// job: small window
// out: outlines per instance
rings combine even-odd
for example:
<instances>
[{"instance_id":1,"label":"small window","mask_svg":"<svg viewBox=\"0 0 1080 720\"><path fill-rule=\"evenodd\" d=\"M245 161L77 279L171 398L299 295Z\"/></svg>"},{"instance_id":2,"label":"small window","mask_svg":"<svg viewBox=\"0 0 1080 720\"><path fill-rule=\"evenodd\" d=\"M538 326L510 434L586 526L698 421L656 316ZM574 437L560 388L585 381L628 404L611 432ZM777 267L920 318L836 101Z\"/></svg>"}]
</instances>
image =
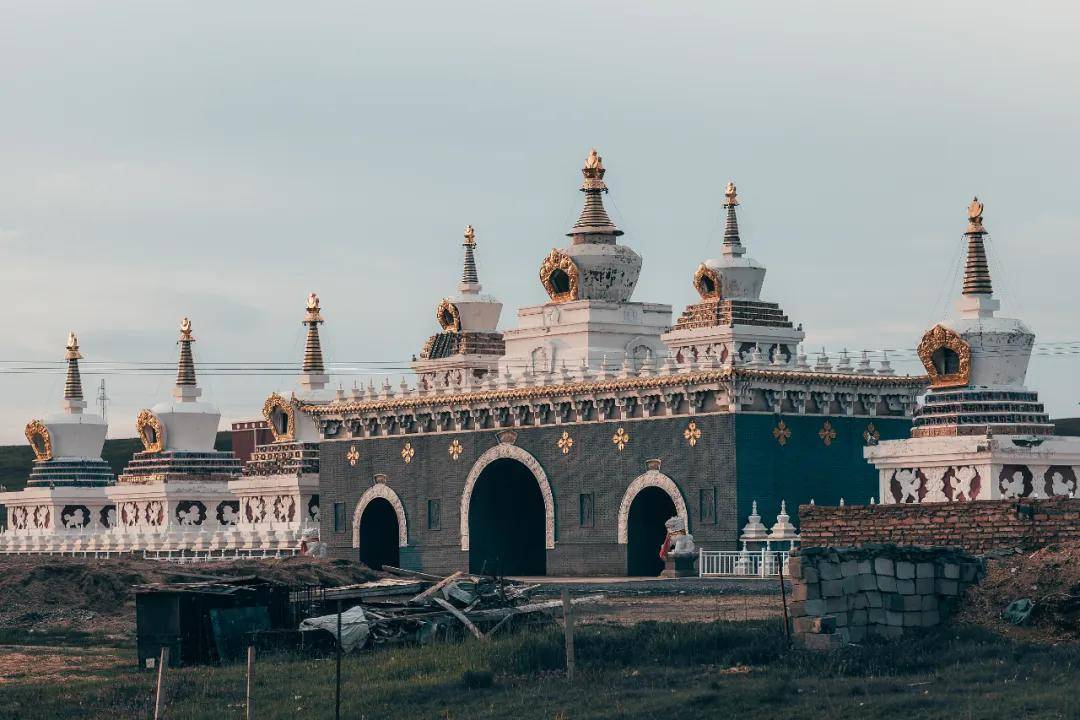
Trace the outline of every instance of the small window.
<instances>
[{"instance_id":1,"label":"small window","mask_svg":"<svg viewBox=\"0 0 1080 720\"><path fill-rule=\"evenodd\" d=\"M441 503L439 499L429 499L427 509L427 526L429 530L441 530Z\"/></svg>"},{"instance_id":2,"label":"small window","mask_svg":"<svg viewBox=\"0 0 1080 720\"><path fill-rule=\"evenodd\" d=\"M701 524L716 524L716 488L707 488L699 490L699 515Z\"/></svg>"},{"instance_id":3,"label":"small window","mask_svg":"<svg viewBox=\"0 0 1080 720\"><path fill-rule=\"evenodd\" d=\"M346 519L345 504L341 502L335 502L333 505L333 528L334 532L344 532L346 529Z\"/></svg>"},{"instance_id":4,"label":"small window","mask_svg":"<svg viewBox=\"0 0 1080 720\"><path fill-rule=\"evenodd\" d=\"M940 347L932 353L931 360L936 371L939 376L952 375L960 372L960 359L958 353L951 349L946 347Z\"/></svg>"},{"instance_id":5,"label":"small window","mask_svg":"<svg viewBox=\"0 0 1080 720\"><path fill-rule=\"evenodd\" d=\"M595 499L593 493L585 493L579 495L579 523L581 527L594 527L595 523Z\"/></svg>"},{"instance_id":6,"label":"small window","mask_svg":"<svg viewBox=\"0 0 1080 720\"><path fill-rule=\"evenodd\" d=\"M570 279L566 272L560 269L555 269L550 273L549 280L553 289L558 294L568 293L571 288L571 284Z\"/></svg>"}]
</instances>

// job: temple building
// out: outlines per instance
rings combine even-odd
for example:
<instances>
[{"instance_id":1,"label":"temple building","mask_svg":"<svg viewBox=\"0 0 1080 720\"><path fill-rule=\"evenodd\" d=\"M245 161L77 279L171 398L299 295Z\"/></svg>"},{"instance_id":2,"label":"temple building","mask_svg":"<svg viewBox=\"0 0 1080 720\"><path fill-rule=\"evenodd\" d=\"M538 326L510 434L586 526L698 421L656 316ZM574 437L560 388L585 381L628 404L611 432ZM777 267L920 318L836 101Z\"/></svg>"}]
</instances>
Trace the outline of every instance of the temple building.
<instances>
[{"instance_id":1,"label":"temple building","mask_svg":"<svg viewBox=\"0 0 1080 720\"><path fill-rule=\"evenodd\" d=\"M914 413L910 439L883 441L865 449L866 458L878 469L881 501L888 503L949 502L1011 498L1040 498L1076 495L1080 458L1080 438L1054 436L1054 427L1035 393L1024 385L1035 334L1020 320L996 316L1001 304L994 296L984 243L983 204L975 198L968 209L967 256L962 290L956 316L932 326L924 335L917 349L932 386Z\"/></svg>"},{"instance_id":2,"label":"temple building","mask_svg":"<svg viewBox=\"0 0 1080 720\"><path fill-rule=\"evenodd\" d=\"M414 366L419 382L338 394L331 402L303 403L295 410L318 426L322 538L332 555L437 572L456 569L526 575L658 574L662 564L657 556L668 519L678 515L705 549L737 549L741 525L754 503L771 513L807 502L871 497L877 490L877 475L862 459L866 444L908 435L911 413L926 378L896 376L886 361L874 368L864 354L857 364L845 353L835 363L823 354L812 364L798 347L804 336L775 303L760 299L766 268L748 257L738 232L736 187L729 184L725 202L727 221L718 256L687 269L701 301L686 309L672 328L671 306L632 300L642 262L604 210L605 166L594 150L583 166L584 209L568 233L570 244L551 250L541 262L539 278L549 302L519 310L516 327L497 333L498 302L479 294L473 232L466 232L465 264L459 292L439 302L436 314L441 330L429 339Z\"/></svg>"}]
</instances>

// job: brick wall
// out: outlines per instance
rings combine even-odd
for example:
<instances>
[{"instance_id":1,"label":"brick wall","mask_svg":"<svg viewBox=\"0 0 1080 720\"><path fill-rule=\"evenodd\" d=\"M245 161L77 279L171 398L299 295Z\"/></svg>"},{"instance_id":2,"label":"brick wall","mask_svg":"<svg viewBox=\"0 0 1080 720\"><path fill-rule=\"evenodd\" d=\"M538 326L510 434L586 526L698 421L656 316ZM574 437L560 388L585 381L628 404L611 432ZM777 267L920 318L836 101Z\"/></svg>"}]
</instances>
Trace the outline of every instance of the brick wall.
<instances>
[{"instance_id":1,"label":"brick wall","mask_svg":"<svg viewBox=\"0 0 1080 720\"><path fill-rule=\"evenodd\" d=\"M1080 542L1080 500L1061 497L1041 500L1001 500L952 503L825 506L800 506L800 531L803 547L841 547L860 546L869 543L890 543L906 545L959 547L976 554L1017 547L1032 550L1054 543Z\"/></svg>"},{"instance_id":2,"label":"brick wall","mask_svg":"<svg viewBox=\"0 0 1080 720\"><path fill-rule=\"evenodd\" d=\"M791 615L794 640L810 649L829 649L874 636L894 639L914 630L938 625L952 613L961 602L967 587L979 581L985 573L984 561L963 552L941 548L904 548L891 545L875 545L863 548L804 548L790 558L788 568L793 584Z\"/></svg>"},{"instance_id":3,"label":"brick wall","mask_svg":"<svg viewBox=\"0 0 1080 720\"><path fill-rule=\"evenodd\" d=\"M626 545L617 543L618 506L630 482L647 471L646 460L661 459L660 471L676 482L687 506L694 540L705 549L734 549L740 525L736 516L734 422L732 415L705 415L694 418L683 417L516 428L518 446L533 455L544 469L554 496L556 546L547 552L548 575L624 575L627 571ZM498 443L495 429L477 431L328 441L321 442L320 493L322 504L322 535L333 557L357 557L352 545L353 511L360 497L379 473L403 501L410 546L401 549L401 562L405 567L439 573L468 568L469 554L460 550L459 505L467 475L479 456ZM579 494L592 493L595 499L593 526L581 527L579 513ZM428 500L440 500L441 520L438 530L426 527ZM346 522L339 532L333 530L333 503L344 503ZM695 446L690 447L683 433L692 418L702 433ZM630 442L620 452L611 439L620 426L630 435ZM558 444L564 430L575 442L565 455ZM407 441L415 451L409 463L404 462L400 452ZM457 439L463 449L456 459L448 454L448 446ZM712 511L703 516L703 496L712 498ZM347 453L354 446L359 456L354 465L348 461Z\"/></svg>"}]
</instances>

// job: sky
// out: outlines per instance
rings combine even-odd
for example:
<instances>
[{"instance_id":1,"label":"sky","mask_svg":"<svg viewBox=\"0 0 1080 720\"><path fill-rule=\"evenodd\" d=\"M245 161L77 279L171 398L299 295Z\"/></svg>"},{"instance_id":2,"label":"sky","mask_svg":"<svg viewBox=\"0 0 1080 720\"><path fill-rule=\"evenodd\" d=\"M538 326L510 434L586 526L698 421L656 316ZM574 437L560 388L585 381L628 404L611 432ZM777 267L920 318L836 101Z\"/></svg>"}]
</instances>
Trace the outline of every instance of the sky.
<instances>
[{"instance_id":1,"label":"sky","mask_svg":"<svg viewBox=\"0 0 1080 720\"><path fill-rule=\"evenodd\" d=\"M61 359L68 330L80 334L87 396L106 377L111 437L133 436L136 413L167 397L175 374L102 374L103 362L175 363L178 319L192 317L197 363L299 363L303 350L302 312L309 291L323 298L323 347L348 388L370 361L401 368L437 328L433 309L460 277L462 228L474 225L481 282L504 303L501 328L516 326L515 309L547 300L536 271L551 248L561 246L581 206L580 167L592 146L605 158L608 210L645 262L634 300L672 304L676 314L696 297L690 281L698 262L719 252L725 182L739 185L741 232L749 253L769 268L763 294L807 330L807 351L911 349L957 298L966 207L975 193L984 201L995 286L1005 315L1025 319L1040 343L1079 341L1076 279L1080 264L1080 122L1078 8L1074 3L940 2L873 3L546 2L62 2L0 2L0 442L22 442L25 422L58 409L64 378L52 372L13 373L11 367ZM1080 415L1080 355L1043 350L1032 359L1028 380L1054 417ZM293 385L290 376L202 374L203 397L221 407L224 423L257 417L268 392ZM909 351L895 363L901 371L922 372Z\"/></svg>"}]
</instances>

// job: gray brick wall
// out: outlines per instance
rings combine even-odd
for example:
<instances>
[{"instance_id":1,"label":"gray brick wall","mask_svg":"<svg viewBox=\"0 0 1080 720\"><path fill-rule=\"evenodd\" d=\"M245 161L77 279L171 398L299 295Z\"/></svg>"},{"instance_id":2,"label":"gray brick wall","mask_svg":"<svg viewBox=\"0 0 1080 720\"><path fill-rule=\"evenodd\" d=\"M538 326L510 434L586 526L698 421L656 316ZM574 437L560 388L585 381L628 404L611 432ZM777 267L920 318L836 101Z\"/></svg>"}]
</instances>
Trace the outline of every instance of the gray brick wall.
<instances>
[{"instance_id":1,"label":"gray brick wall","mask_svg":"<svg viewBox=\"0 0 1080 720\"><path fill-rule=\"evenodd\" d=\"M519 428L516 445L533 455L543 467L553 490L555 509L556 548L547 552L548 575L622 574L626 572L625 546L617 543L618 507L629 483L647 471L646 460L661 459L660 470L679 486L687 505L692 533L699 545L709 549L733 549L737 535L734 427L732 415L709 415L569 425ZM327 441L321 444L320 495L324 512L322 533L334 557L356 557L352 544L352 515L361 495L381 473L404 503L410 547L401 549L403 566L437 573L468 567L468 553L460 550L459 505L467 475L479 456L498 443L494 429L470 432ZM579 494L592 493L595 497L595 521L592 527L579 526ZM713 522L701 523L700 490L715 491L716 514ZM427 529L428 502L432 498L441 502L441 530ZM347 523L342 532L333 532L333 504L337 502L345 503ZM695 447L690 447L683 433L692 418L703 434ZM630 435L630 441L621 453L611 439L620 426ZM556 444L565 429L575 443L565 456ZM416 450L410 463L405 463L400 454L407 441ZM447 449L455 439L464 449L456 461ZM361 457L351 466L345 455L354 446Z\"/></svg>"}]
</instances>

